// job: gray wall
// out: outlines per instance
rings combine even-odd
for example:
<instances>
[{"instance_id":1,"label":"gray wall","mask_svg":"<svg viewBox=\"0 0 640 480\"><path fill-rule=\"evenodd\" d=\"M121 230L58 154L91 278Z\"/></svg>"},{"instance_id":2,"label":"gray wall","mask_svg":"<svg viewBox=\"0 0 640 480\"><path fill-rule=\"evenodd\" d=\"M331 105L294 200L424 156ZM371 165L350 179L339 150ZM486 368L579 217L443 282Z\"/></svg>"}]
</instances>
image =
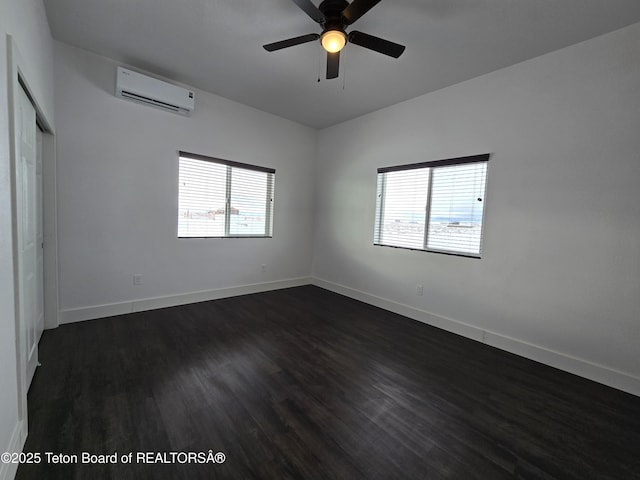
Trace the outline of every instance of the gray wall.
<instances>
[{"instance_id":1,"label":"gray wall","mask_svg":"<svg viewBox=\"0 0 640 480\"><path fill-rule=\"evenodd\" d=\"M95 306L127 303L133 300L177 295L310 276L312 254L312 178L316 144L316 131L289 121L202 91L195 91L195 110L189 119L114 97L116 63L112 60L56 42L56 104L58 167L58 224L62 321L73 320L65 311ZM178 150L276 168L274 231L273 239L176 239L177 226ZM133 273L144 275L144 285L133 286ZM261 264L267 264L266 272L261 271Z\"/></svg>"},{"instance_id":2,"label":"gray wall","mask_svg":"<svg viewBox=\"0 0 640 480\"><path fill-rule=\"evenodd\" d=\"M315 251L313 274L324 286L406 313L417 318L640 394L640 221L640 130L640 23L630 27L388 108L321 131L316 169L317 207ZM484 252L482 260L372 246L377 167L493 152L489 165ZM416 296L416 284L424 284L424 296Z\"/></svg>"}]
</instances>

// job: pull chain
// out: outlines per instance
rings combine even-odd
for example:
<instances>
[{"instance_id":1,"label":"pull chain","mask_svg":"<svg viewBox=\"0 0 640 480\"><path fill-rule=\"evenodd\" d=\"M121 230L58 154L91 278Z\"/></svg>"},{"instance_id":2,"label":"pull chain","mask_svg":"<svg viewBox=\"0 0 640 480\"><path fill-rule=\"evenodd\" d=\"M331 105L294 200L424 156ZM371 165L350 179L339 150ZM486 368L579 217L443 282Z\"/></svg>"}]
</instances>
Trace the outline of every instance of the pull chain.
<instances>
[{"instance_id":1,"label":"pull chain","mask_svg":"<svg viewBox=\"0 0 640 480\"><path fill-rule=\"evenodd\" d=\"M346 80L346 64L347 66L346 57L346 49L342 49L342 54L341 56L343 57L341 62L343 83L342 88L343 92L345 90Z\"/></svg>"}]
</instances>

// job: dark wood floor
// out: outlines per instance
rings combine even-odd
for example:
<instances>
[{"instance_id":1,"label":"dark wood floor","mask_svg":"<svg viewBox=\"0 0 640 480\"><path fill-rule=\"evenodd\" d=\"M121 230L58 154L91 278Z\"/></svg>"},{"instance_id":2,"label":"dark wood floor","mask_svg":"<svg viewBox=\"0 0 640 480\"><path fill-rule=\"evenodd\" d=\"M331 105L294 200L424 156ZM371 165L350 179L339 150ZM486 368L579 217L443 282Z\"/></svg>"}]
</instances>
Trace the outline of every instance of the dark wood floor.
<instances>
[{"instance_id":1,"label":"dark wood floor","mask_svg":"<svg viewBox=\"0 0 640 480\"><path fill-rule=\"evenodd\" d=\"M29 394L30 430L25 452L134 454L133 465L48 465L21 465L16 478L25 479L312 479L640 479L640 398L635 397L314 287L309 286L67 325L45 333L40 344L42 366L38 369ZM225 452L224 464L135 464L137 452L209 452Z\"/></svg>"}]
</instances>

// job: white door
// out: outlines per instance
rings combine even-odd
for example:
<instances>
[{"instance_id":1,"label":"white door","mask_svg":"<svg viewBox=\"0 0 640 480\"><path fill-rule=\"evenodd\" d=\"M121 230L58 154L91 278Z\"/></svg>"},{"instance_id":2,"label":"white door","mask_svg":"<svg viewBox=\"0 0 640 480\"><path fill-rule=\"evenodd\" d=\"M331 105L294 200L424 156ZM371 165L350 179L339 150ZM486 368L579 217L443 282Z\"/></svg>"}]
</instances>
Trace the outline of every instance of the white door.
<instances>
[{"instance_id":1,"label":"white door","mask_svg":"<svg viewBox=\"0 0 640 480\"><path fill-rule=\"evenodd\" d=\"M23 386L25 394L28 389L37 364L38 325L42 322L43 303L41 277L42 259L41 226L39 220L41 208L38 204L40 197L38 179L38 163L36 129L36 114L33 106L23 90L19 88L16 106L17 110L16 135L17 154L16 159L16 191L18 258L18 285L20 324L20 345L21 364L26 366L26 377Z\"/></svg>"},{"instance_id":2,"label":"white door","mask_svg":"<svg viewBox=\"0 0 640 480\"><path fill-rule=\"evenodd\" d=\"M43 169L42 165L43 159L43 148L42 131L37 127L36 134L37 145L36 166L36 204L37 214L36 218L37 246L37 264L36 268L37 282L37 315L35 337L36 349L44 329L44 258L43 217Z\"/></svg>"}]
</instances>

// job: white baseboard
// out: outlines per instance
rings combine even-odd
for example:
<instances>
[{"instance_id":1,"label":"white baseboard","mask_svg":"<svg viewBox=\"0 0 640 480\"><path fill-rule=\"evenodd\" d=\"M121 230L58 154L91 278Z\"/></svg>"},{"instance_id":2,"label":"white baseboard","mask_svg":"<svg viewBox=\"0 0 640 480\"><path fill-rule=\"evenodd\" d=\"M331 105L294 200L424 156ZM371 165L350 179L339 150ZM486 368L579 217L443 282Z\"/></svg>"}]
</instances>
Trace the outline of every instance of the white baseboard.
<instances>
[{"instance_id":1,"label":"white baseboard","mask_svg":"<svg viewBox=\"0 0 640 480\"><path fill-rule=\"evenodd\" d=\"M102 305L61 310L59 316L60 324L64 324L100 318L169 307L218 299L237 296L311 284L310 276L298 278L238 286L159 297L142 299Z\"/></svg>"},{"instance_id":2,"label":"white baseboard","mask_svg":"<svg viewBox=\"0 0 640 480\"><path fill-rule=\"evenodd\" d=\"M640 397L640 378L600 365L578 358L496 333L483 330L477 327L440 316L384 298L312 276L311 283L317 286L407 317L480 342L503 350L562 370L635 395Z\"/></svg>"},{"instance_id":3,"label":"white baseboard","mask_svg":"<svg viewBox=\"0 0 640 480\"><path fill-rule=\"evenodd\" d=\"M381 297L315 277L301 277L292 279L254 284L175 295L64 310L60 312L60 324L70 323L124 314L236 296L312 284L317 286L407 317L515 354L583 377L640 397L640 378L600 365L578 358L493 332L483 330L475 326L444 317ZM0 480L5 480L1 475Z\"/></svg>"},{"instance_id":4,"label":"white baseboard","mask_svg":"<svg viewBox=\"0 0 640 480\"><path fill-rule=\"evenodd\" d=\"M22 452L26 438L23 432L23 421L18 421L15 426L9 441L8 445L4 446L4 448L0 447L0 453L8 452L11 453L17 453ZM6 463L0 462L0 480L14 480L19 464L15 463Z\"/></svg>"}]
</instances>

